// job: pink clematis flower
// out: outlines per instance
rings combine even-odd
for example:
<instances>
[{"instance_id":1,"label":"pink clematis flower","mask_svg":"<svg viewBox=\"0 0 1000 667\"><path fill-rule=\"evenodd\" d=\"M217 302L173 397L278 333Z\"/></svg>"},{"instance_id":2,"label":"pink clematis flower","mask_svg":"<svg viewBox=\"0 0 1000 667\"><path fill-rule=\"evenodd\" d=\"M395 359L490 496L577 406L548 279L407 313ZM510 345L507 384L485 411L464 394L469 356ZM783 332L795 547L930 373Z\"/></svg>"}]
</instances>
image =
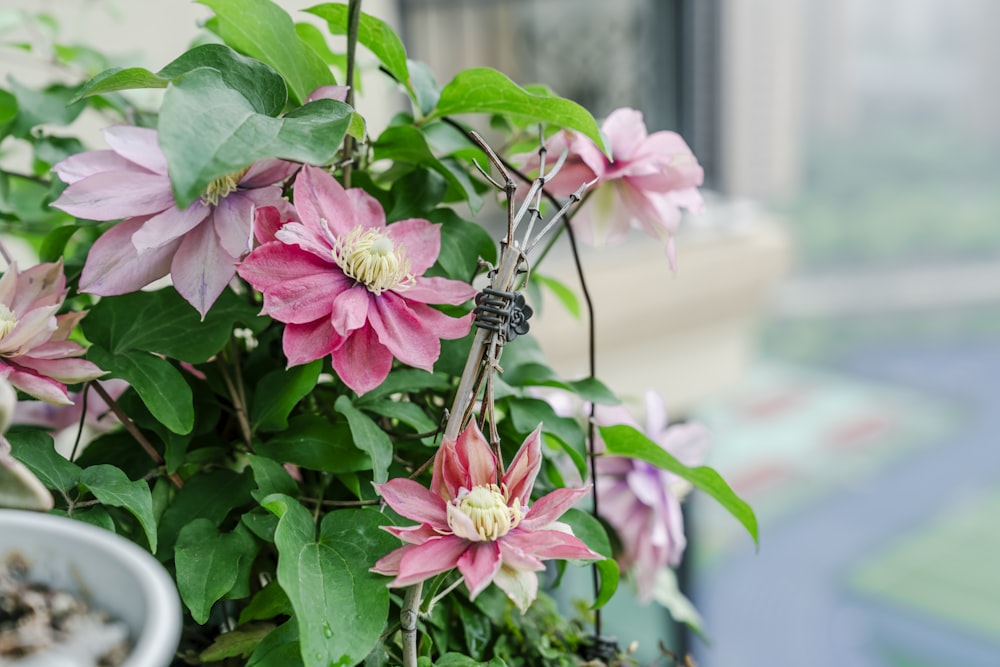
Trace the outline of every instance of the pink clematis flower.
<instances>
[{"instance_id":1,"label":"pink clematis flower","mask_svg":"<svg viewBox=\"0 0 1000 667\"><path fill-rule=\"evenodd\" d=\"M261 244L238 267L239 274L264 295L262 313L286 324L282 345L290 367L330 355L333 368L346 385L360 394L377 387L388 375L394 359L430 371L440 354L440 340L459 338L468 333L472 315L454 319L426 304L461 304L473 296L476 290L464 282L422 275L435 262L440 251L440 227L422 219L406 219L387 226L384 211L375 199L360 189L345 190L329 173L306 165L295 180L294 193L295 209L301 222L282 223L278 211L266 208L258 211L256 233Z\"/></svg>"},{"instance_id":2,"label":"pink clematis flower","mask_svg":"<svg viewBox=\"0 0 1000 667\"><path fill-rule=\"evenodd\" d=\"M618 560L623 570L631 568L635 576L640 600L647 601L652 598L658 573L665 567L679 565L686 546L681 502L691 488L690 484L678 476L643 461L623 457L599 456L596 462L600 514L618 533L622 547ZM662 398L653 391L646 394L647 420L645 434L687 466L702 464L708 444L708 432L698 423L685 423L668 426ZM594 417L600 425L626 424L641 429L625 408L599 406Z\"/></svg>"},{"instance_id":3,"label":"pink clematis flower","mask_svg":"<svg viewBox=\"0 0 1000 667\"><path fill-rule=\"evenodd\" d=\"M560 172L545 187L556 196L565 197L577 190L582 183L598 180L589 198L572 216L573 229L586 241L597 246L622 240L632 225L664 241L671 267L676 269L676 251L673 238L681 217L680 208L701 212L703 201L697 189L703 182L703 170L683 139L676 132L662 131L648 135L641 112L628 108L620 108L611 113L603 123L601 128L611 147L611 160L587 137L568 130L553 135L546 143L549 156L557 156L568 150L567 160ZM538 168L537 154L520 156L527 169Z\"/></svg>"},{"instance_id":4,"label":"pink clematis flower","mask_svg":"<svg viewBox=\"0 0 1000 667\"><path fill-rule=\"evenodd\" d=\"M75 312L57 315L66 295L65 278L61 261L56 263L39 264L21 272L12 264L0 280L0 375L16 388L44 401L56 404L72 404L65 385L96 379L106 373L91 362L77 358L86 352L81 345L67 340L69 334L86 312Z\"/></svg>"},{"instance_id":5,"label":"pink clematis flower","mask_svg":"<svg viewBox=\"0 0 1000 667\"><path fill-rule=\"evenodd\" d=\"M177 291L204 316L234 275L236 263L250 250L253 212L257 206L275 206L289 211L280 184L293 174L299 165L276 159L261 160L242 171L214 180L201 198L182 210L176 206L168 176L166 159L158 144L156 130L119 125L103 131L111 150L88 151L69 157L52 167L62 180L70 185L52 205L76 216L100 221L125 218L93 243L80 279L80 291L106 296L131 293L169 274Z\"/></svg>"},{"instance_id":6,"label":"pink clematis flower","mask_svg":"<svg viewBox=\"0 0 1000 667\"><path fill-rule=\"evenodd\" d=\"M474 421L455 441L445 439L436 455L430 491L411 479L397 478L378 486L379 493L392 509L420 524L407 527L385 526L386 530L408 543L378 560L371 571L396 577L389 585L393 587L408 586L457 567L469 590L470 598L474 598L492 582L497 584L524 613L537 596L538 581L536 572L544 569L543 559L571 559L590 560L602 558L572 534L570 527L557 521L588 489L557 489L529 505L531 491L542 461L538 428L523 443L507 470L500 475L497 459Z\"/></svg>"}]
</instances>

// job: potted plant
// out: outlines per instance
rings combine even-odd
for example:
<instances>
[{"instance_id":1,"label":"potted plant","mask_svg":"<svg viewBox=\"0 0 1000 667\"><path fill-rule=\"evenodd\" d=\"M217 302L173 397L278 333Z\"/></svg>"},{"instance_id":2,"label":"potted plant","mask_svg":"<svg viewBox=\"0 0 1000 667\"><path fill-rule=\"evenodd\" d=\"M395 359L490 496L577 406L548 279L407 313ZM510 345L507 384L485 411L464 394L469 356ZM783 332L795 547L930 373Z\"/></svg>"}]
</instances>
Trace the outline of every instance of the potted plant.
<instances>
[{"instance_id":1,"label":"potted plant","mask_svg":"<svg viewBox=\"0 0 1000 667\"><path fill-rule=\"evenodd\" d=\"M678 562L684 545L678 502L691 484L718 499L757 538L753 513L712 469L697 465L703 438L697 428L666 425L654 400L644 429L596 375L562 379L549 368L529 332L532 296L540 287L573 302L560 278L539 273L556 238L609 242L638 226L664 243L667 271L681 208L699 209L701 169L679 135L647 132L639 112L621 108L599 125L581 106L545 90L522 88L494 69L468 69L440 88L427 68L409 59L391 27L362 11L360 2L320 4L306 11L335 35L347 35L346 54L333 53L316 24L299 24L269 0L203 0L214 13L207 38L155 72L136 67L103 69L78 85L1 92L7 134L33 148L35 174L4 172L12 204L5 230L32 240L40 259L31 266L9 261L0 285L0 373L20 393L8 439L11 456L53 494L55 512L114 531L141 546L168 570L184 604L184 630L173 662L193 665L570 664L627 659L601 632L600 608L618 588L620 562L641 587ZM371 51L411 106L374 137L354 106L357 44ZM44 129L44 108L68 122L85 107L111 117L102 148L88 150L75 138ZM594 590L580 619L551 602L566 561L594 568ZM49 433L73 420L93 436L58 454ZM462 211L489 210L503 211L497 238ZM471 128L477 118L502 131L504 150L495 150ZM163 89L158 106L137 107L128 95L138 88Z\"/></svg>"}]
</instances>

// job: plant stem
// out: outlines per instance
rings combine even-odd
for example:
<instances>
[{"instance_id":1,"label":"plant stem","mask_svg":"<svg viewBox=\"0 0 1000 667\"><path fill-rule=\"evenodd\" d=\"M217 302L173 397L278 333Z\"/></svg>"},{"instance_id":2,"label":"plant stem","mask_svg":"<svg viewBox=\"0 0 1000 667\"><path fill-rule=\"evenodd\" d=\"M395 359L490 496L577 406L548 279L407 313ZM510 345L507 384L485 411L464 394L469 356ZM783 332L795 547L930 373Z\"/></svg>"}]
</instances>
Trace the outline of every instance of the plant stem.
<instances>
[{"instance_id":1,"label":"plant stem","mask_svg":"<svg viewBox=\"0 0 1000 667\"><path fill-rule=\"evenodd\" d=\"M418 662L417 649L417 620L422 588L422 581L407 589L401 611L401 618L403 661L404 667L416 667Z\"/></svg>"},{"instance_id":2,"label":"plant stem","mask_svg":"<svg viewBox=\"0 0 1000 667\"><path fill-rule=\"evenodd\" d=\"M158 466L165 466L165 461L123 410L98 381L94 380L91 384L97 393L102 398L126 429L154 461ZM176 473L167 473L168 477L177 489L183 488L183 482Z\"/></svg>"},{"instance_id":3,"label":"plant stem","mask_svg":"<svg viewBox=\"0 0 1000 667\"><path fill-rule=\"evenodd\" d=\"M361 11L361 0L349 0L348 7L346 84L348 87L346 103L353 108L355 101L354 97L355 89L356 48L357 44ZM354 138L349 134L345 137L343 153L345 161L343 172L343 185L346 190L351 187L351 178L353 167L355 144Z\"/></svg>"}]
</instances>

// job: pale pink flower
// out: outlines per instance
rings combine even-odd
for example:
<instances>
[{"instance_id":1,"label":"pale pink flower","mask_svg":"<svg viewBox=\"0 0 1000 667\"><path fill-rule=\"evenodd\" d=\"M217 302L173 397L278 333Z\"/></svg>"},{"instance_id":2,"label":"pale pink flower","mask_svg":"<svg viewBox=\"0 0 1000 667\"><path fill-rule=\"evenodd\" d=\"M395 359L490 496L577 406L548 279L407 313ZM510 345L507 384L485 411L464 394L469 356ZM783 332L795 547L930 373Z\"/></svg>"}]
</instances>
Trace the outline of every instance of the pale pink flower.
<instances>
[{"instance_id":1,"label":"pale pink flower","mask_svg":"<svg viewBox=\"0 0 1000 667\"><path fill-rule=\"evenodd\" d=\"M78 343L66 339L86 312L72 312L57 316L66 295L65 278L61 261L56 263L38 264L22 272L12 265L0 279L0 377L6 378L14 387L46 402L58 404L71 404L66 385L95 379L106 373L90 361L76 358L84 354L85 349Z\"/></svg>"},{"instance_id":2,"label":"pale pink flower","mask_svg":"<svg viewBox=\"0 0 1000 667\"><path fill-rule=\"evenodd\" d=\"M608 116L601 128L611 148L611 161L589 138L570 130L561 131L545 142L550 163L565 150L569 154L561 171L544 187L557 197L565 197L574 192L584 183L597 180L591 194L572 216L573 229L586 241L597 246L622 240L631 227L635 227L664 242L671 266L676 268L676 253L673 237L681 218L681 208L697 212L703 210L703 201L697 189L703 182L703 170L683 139L675 132L661 131L648 135L641 111L621 107ZM529 170L538 168L538 155L517 156Z\"/></svg>"},{"instance_id":3,"label":"pale pink flower","mask_svg":"<svg viewBox=\"0 0 1000 667\"><path fill-rule=\"evenodd\" d=\"M445 439L435 457L431 490L412 480L400 477L378 486L379 493L394 511L420 524L406 527L385 526L386 530L408 543L377 561L372 571L396 577L389 585L395 587L408 586L457 567L470 593L473 599L493 581L524 612L537 596L538 580L536 572L544 569L543 559L571 559L590 560L602 558L572 534L570 527L556 520L588 490L559 488L529 504L531 492L542 461L539 428L526 439L505 472L499 471L497 459L474 421L455 441Z\"/></svg>"},{"instance_id":4,"label":"pale pink flower","mask_svg":"<svg viewBox=\"0 0 1000 667\"><path fill-rule=\"evenodd\" d=\"M640 599L644 601L651 599L658 573L665 567L679 565L686 546L681 502L692 486L678 476L643 461L629 458L601 455L596 460L599 513L615 530L623 548L618 558L623 570L631 568L634 574ZM708 433L699 423L668 424L662 398L653 391L646 394L647 421L644 434L688 467L703 463L708 443ZM600 425L626 424L642 430L625 408L598 406L594 420Z\"/></svg>"},{"instance_id":5,"label":"pale pink flower","mask_svg":"<svg viewBox=\"0 0 1000 667\"><path fill-rule=\"evenodd\" d=\"M276 209L259 209L255 229L260 244L238 267L239 274L264 295L262 313L286 324L282 345L290 367L330 355L334 370L347 386L360 394L377 387L388 375L394 358L414 367L431 370L440 353L440 340L459 338L468 333L472 316L453 318L426 304L462 304L476 293L470 285L460 281L423 275L435 262L440 251L440 227L422 219L405 219L387 226L384 212L377 200L360 189L345 190L328 172L308 165L299 173L294 186L294 205L300 222L283 222Z\"/></svg>"},{"instance_id":6,"label":"pale pink flower","mask_svg":"<svg viewBox=\"0 0 1000 667\"><path fill-rule=\"evenodd\" d=\"M177 207L168 175L166 159L158 144L156 130L127 126L114 126L103 131L111 150L88 151L68 157L52 168L69 186L52 205L78 217L101 221L124 219L101 236L92 246L80 279L80 291L106 296L131 293L169 274L176 290L204 316L234 275L236 263L251 249L253 210L261 206L275 206L287 209L280 184L292 175L299 165L276 159L261 160L242 171L214 180L200 198L182 210Z\"/></svg>"}]
</instances>

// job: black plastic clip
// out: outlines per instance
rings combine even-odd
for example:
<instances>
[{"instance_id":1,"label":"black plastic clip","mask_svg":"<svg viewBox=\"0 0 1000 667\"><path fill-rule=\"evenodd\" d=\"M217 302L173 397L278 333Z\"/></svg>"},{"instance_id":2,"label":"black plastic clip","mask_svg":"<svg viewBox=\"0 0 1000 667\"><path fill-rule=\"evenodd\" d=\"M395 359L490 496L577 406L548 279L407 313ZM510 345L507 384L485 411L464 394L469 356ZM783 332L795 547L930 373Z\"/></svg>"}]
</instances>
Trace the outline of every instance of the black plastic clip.
<instances>
[{"instance_id":1,"label":"black plastic clip","mask_svg":"<svg viewBox=\"0 0 1000 667\"><path fill-rule=\"evenodd\" d=\"M533 311L520 292L507 292L487 287L475 297L476 306L474 313L474 322L477 327L499 333L504 341L509 341L529 331L528 319L532 316Z\"/></svg>"}]
</instances>

